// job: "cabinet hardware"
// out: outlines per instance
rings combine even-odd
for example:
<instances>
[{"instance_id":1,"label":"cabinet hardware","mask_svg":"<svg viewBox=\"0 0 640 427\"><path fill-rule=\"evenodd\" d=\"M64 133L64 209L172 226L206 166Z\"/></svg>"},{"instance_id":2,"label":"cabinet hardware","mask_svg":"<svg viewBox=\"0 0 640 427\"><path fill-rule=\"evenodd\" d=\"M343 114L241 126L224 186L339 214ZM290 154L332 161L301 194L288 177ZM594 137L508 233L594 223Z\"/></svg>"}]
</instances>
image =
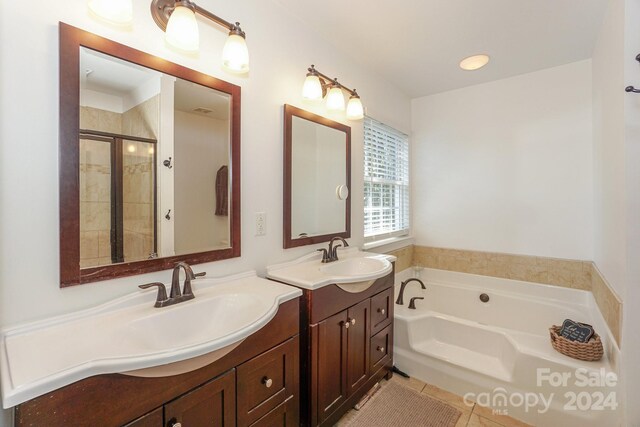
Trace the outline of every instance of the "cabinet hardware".
<instances>
[{"instance_id":1,"label":"cabinet hardware","mask_svg":"<svg viewBox=\"0 0 640 427\"><path fill-rule=\"evenodd\" d=\"M170 208L165 216L166 219L169 220L171 219L171 214L170 216L171 210Z\"/></svg>"},{"instance_id":2,"label":"cabinet hardware","mask_svg":"<svg viewBox=\"0 0 640 427\"><path fill-rule=\"evenodd\" d=\"M350 326L350 322L347 320L344 324L345 329L348 329Z\"/></svg>"},{"instance_id":3,"label":"cabinet hardware","mask_svg":"<svg viewBox=\"0 0 640 427\"><path fill-rule=\"evenodd\" d=\"M385 350L385 348L380 346L378 346L377 349L379 352L384 352Z\"/></svg>"},{"instance_id":4,"label":"cabinet hardware","mask_svg":"<svg viewBox=\"0 0 640 427\"><path fill-rule=\"evenodd\" d=\"M272 379L265 377L263 377L262 382L267 388L269 388L271 387L273 383Z\"/></svg>"},{"instance_id":5,"label":"cabinet hardware","mask_svg":"<svg viewBox=\"0 0 640 427\"><path fill-rule=\"evenodd\" d=\"M173 418L169 421L168 426L169 427L182 427L182 424L179 422L174 418Z\"/></svg>"},{"instance_id":6,"label":"cabinet hardware","mask_svg":"<svg viewBox=\"0 0 640 427\"><path fill-rule=\"evenodd\" d=\"M386 311L385 310L384 308L379 308L377 311L383 315L384 315Z\"/></svg>"},{"instance_id":7,"label":"cabinet hardware","mask_svg":"<svg viewBox=\"0 0 640 427\"><path fill-rule=\"evenodd\" d=\"M351 320L351 324L354 325L356 324L356 319L354 318L352 319Z\"/></svg>"},{"instance_id":8,"label":"cabinet hardware","mask_svg":"<svg viewBox=\"0 0 640 427\"><path fill-rule=\"evenodd\" d=\"M163 165L169 169L171 169L173 167L171 163L172 163L172 158L170 157L169 156L168 160L164 160L163 163Z\"/></svg>"}]
</instances>

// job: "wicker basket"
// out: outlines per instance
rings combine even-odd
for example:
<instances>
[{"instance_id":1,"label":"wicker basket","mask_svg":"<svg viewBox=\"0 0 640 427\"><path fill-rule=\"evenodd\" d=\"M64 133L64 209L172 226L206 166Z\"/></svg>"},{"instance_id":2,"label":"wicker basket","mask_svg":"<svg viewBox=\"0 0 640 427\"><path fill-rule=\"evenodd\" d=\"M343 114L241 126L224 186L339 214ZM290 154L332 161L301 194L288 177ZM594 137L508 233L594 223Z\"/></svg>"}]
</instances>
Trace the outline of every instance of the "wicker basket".
<instances>
[{"instance_id":1,"label":"wicker basket","mask_svg":"<svg viewBox=\"0 0 640 427\"><path fill-rule=\"evenodd\" d=\"M549 329L552 347L557 351L572 358L587 361L597 361L601 359L603 355L603 347L602 342L598 334L594 333L594 334L587 343L578 342L569 340L560 335L561 326L554 326Z\"/></svg>"}]
</instances>

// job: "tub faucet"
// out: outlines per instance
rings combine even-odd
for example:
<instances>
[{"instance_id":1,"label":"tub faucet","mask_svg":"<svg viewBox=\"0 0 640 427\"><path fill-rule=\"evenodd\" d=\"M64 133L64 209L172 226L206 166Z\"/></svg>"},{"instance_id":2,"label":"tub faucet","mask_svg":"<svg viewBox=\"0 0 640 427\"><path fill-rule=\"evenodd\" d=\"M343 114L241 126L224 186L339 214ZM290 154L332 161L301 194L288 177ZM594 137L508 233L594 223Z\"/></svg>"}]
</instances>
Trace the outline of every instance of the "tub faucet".
<instances>
[{"instance_id":1,"label":"tub faucet","mask_svg":"<svg viewBox=\"0 0 640 427\"><path fill-rule=\"evenodd\" d=\"M396 304L401 305L403 305L403 296L405 288L407 284L413 281L419 282L422 288L422 289L426 289L426 287L423 282L419 279L415 278L411 278L401 283L401 285L398 297L396 301Z\"/></svg>"}]
</instances>

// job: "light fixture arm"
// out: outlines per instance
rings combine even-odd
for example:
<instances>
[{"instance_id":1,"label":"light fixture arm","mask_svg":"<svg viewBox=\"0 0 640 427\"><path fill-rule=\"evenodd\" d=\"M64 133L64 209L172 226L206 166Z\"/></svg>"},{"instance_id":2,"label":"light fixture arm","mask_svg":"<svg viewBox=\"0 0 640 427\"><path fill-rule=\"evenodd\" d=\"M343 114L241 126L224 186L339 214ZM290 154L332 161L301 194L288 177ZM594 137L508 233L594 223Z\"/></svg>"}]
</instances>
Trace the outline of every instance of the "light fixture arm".
<instances>
[{"instance_id":1,"label":"light fixture arm","mask_svg":"<svg viewBox=\"0 0 640 427\"><path fill-rule=\"evenodd\" d=\"M317 70L313 64L308 69L309 73L316 75L320 78L323 87L323 92L327 86L336 85L349 93L353 96L358 96L358 95L355 89L351 89L338 82L336 78L331 78Z\"/></svg>"},{"instance_id":2,"label":"light fixture arm","mask_svg":"<svg viewBox=\"0 0 640 427\"><path fill-rule=\"evenodd\" d=\"M159 27L164 31L165 31L170 16L177 3L190 8L196 13L210 20L227 29L232 33L245 38L245 34L240 27L239 21L234 24L216 15L201 7L194 2L189 0L152 0L151 5L151 13L154 20Z\"/></svg>"}]
</instances>

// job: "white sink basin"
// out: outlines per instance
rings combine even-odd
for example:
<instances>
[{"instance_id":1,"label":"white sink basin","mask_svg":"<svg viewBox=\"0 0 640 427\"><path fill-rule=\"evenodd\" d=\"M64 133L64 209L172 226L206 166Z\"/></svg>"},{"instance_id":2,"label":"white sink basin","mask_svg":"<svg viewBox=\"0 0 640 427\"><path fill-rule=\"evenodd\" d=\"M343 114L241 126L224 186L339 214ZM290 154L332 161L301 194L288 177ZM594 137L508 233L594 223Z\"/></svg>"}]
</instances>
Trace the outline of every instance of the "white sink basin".
<instances>
[{"instance_id":1,"label":"white sink basin","mask_svg":"<svg viewBox=\"0 0 640 427\"><path fill-rule=\"evenodd\" d=\"M381 277L380 275L385 275L389 270L390 262L384 258L364 257L357 258L350 258L323 265L320 269L323 273L336 277L345 277L350 280L355 277L371 276L370 275Z\"/></svg>"},{"instance_id":2,"label":"white sink basin","mask_svg":"<svg viewBox=\"0 0 640 427\"><path fill-rule=\"evenodd\" d=\"M340 260L325 264L321 264L321 256L319 252L310 254L292 262L267 267L267 277L305 289L316 289L331 284L336 284L346 290L359 292L367 288L373 281L390 273L393 269L391 262L396 260L394 256L359 251L356 247L338 251Z\"/></svg>"},{"instance_id":3,"label":"white sink basin","mask_svg":"<svg viewBox=\"0 0 640 427\"><path fill-rule=\"evenodd\" d=\"M169 345L172 349L194 345L207 341L213 337L223 337L235 331L241 330L246 327L248 317L265 311L265 304L255 295L244 293L231 293L203 298L199 297L187 303L181 303L166 309L154 309L149 315L136 319L128 324L127 338L152 351L165 351Z\"/></svg>"},{"instance_id":4,"label":"white sink basin","mask_svg":"<svg viewBox=\"0 0 640 427\"><path fill-rule=\"evenodd\" d=\"M257 277L254 271L221 279L199 279L193 283L196 298L169 307L153 308L156 291L140 291L88 310L7 329L0 331L0 380L2 388L3 406L7 408L93 375L112 373L122 373L139 376L157 376L172 375L199 368L223 356L265 325L276 315L280 304L301 295L301 290Z\"/></svg>"}]
</instances>

